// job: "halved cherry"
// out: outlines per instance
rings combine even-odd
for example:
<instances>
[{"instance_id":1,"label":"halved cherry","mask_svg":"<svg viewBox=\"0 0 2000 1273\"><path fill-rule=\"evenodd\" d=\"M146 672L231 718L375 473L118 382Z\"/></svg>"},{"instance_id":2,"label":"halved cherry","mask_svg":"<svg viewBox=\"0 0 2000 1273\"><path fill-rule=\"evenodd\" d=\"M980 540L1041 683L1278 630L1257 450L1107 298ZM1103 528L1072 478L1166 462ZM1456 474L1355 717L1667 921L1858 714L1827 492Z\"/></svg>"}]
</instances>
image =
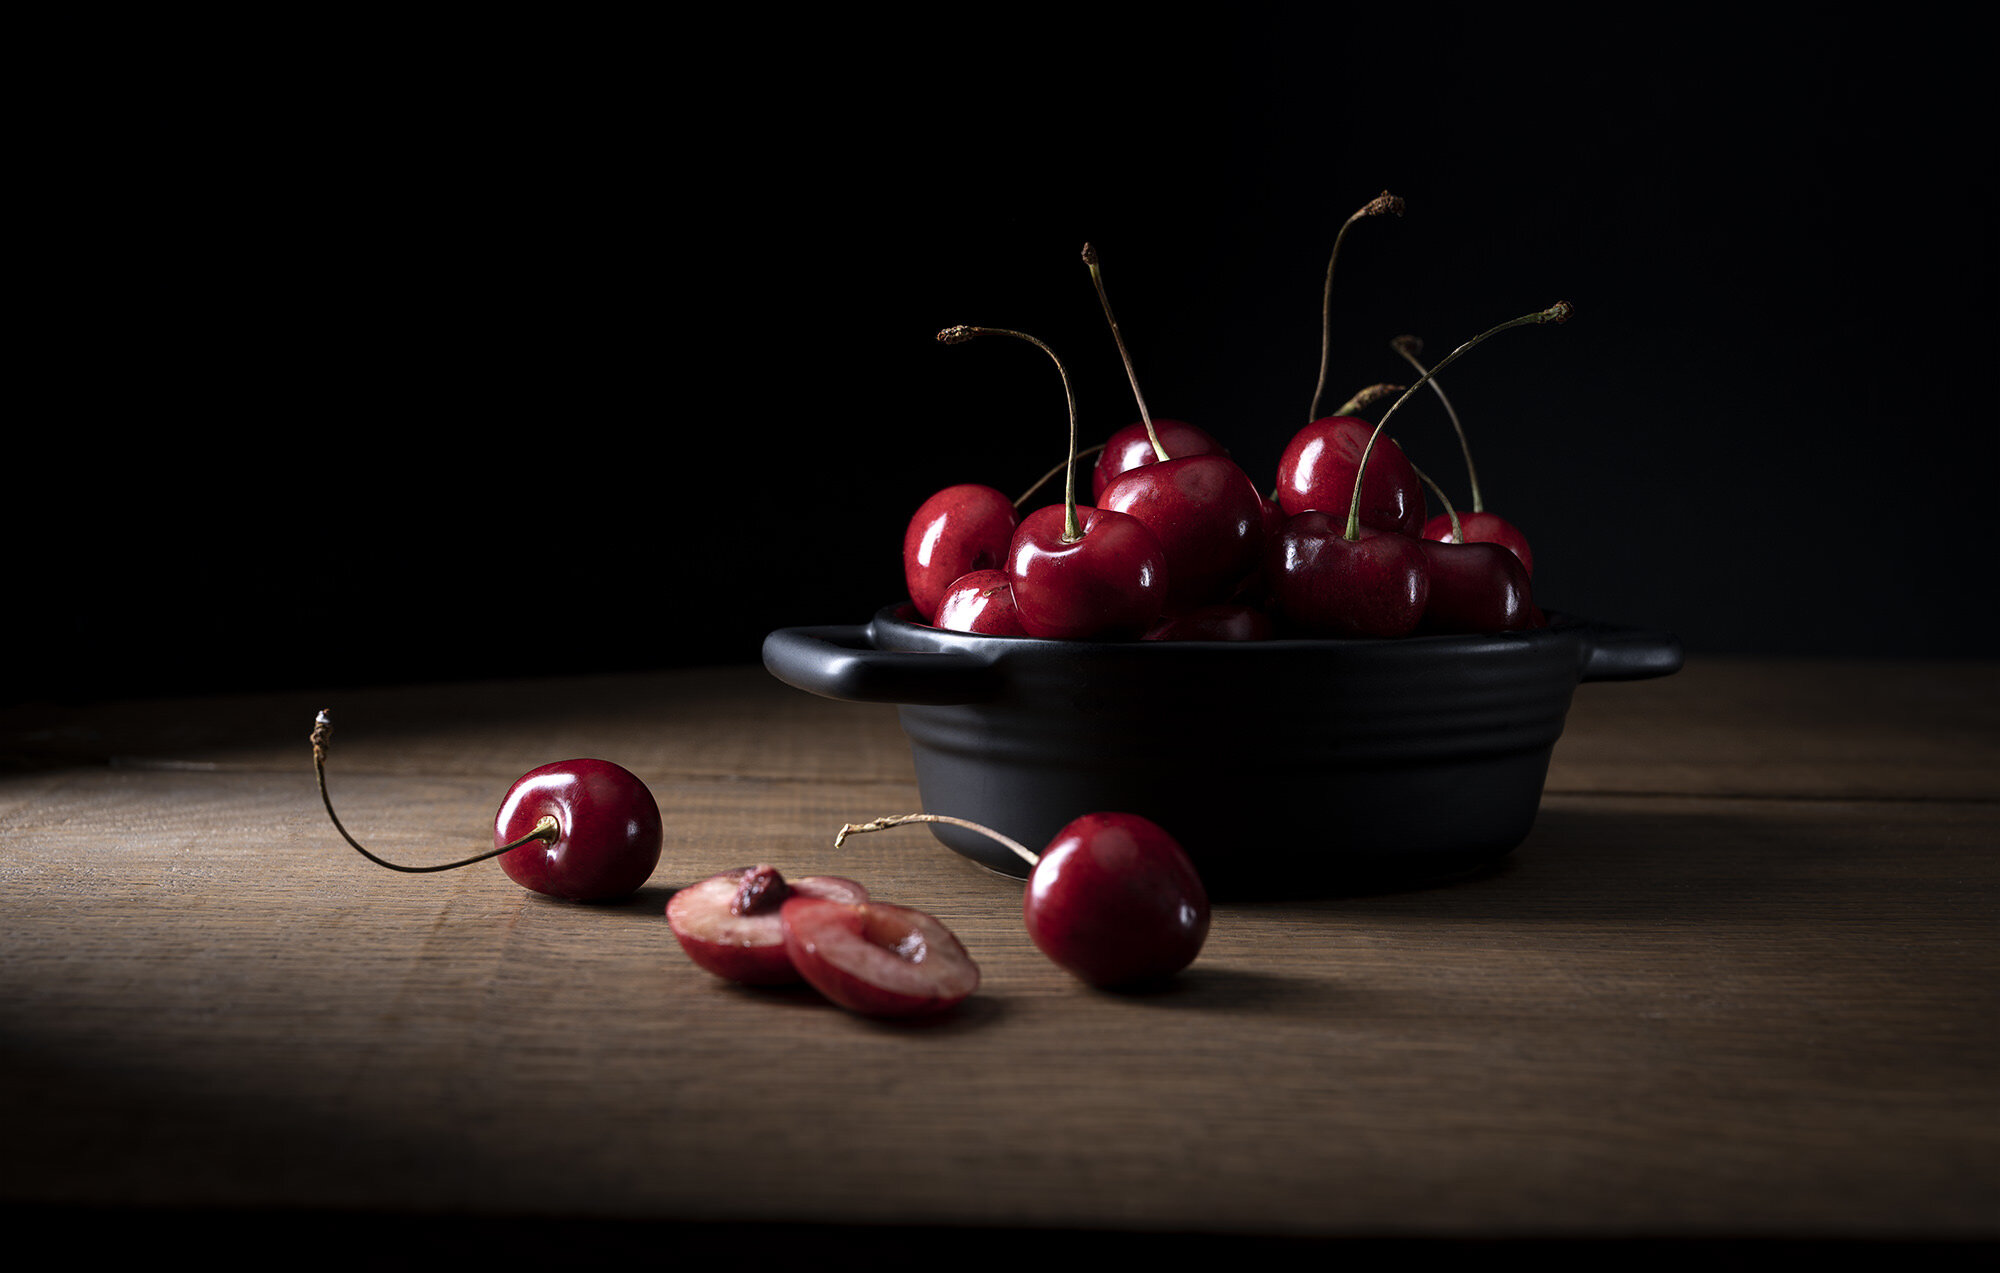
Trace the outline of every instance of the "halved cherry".
<instances>
[{"instance_id":1,"label":"halved cherry","mask_svg":"<svg viewBox=\"0 0 2000 1273\"><path fill-rule=\"evenodd\" d=\"M675 939L697 965L720 977L747 984L777 986L802 980L786 951L780 908L788 897L809 897L849 903L867 901L868 891L857 882L840 877L809 876L787 881L775 868L762 864L724 872L678 890L667 904L665 914Z\"/></svg>"},{"instance_id":2,"label":"halved cherry","mask_svg":"<svg viewBox=\"0 0 2000 1273\"><path fill-rule=\"evenodd\" d=\"M852 903L794 895L780 909L788 956L804 979L838 1005L864 1015L891 1017L926 1015L946 1011L966 999L979 985L979 969L958 940L937 918L911 908L870 901Z\"/></svg>"}]
</instances>

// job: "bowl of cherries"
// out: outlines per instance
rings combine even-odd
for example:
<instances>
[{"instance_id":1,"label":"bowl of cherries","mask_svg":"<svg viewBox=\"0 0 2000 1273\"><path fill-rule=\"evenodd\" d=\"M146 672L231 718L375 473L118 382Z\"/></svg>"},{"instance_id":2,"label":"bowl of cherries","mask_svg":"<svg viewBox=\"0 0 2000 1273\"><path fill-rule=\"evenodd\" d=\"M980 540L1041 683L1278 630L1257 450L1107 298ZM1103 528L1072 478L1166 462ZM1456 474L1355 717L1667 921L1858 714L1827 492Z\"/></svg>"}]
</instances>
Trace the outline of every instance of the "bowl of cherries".
<instances>
[{"instance_id":1,"label":"bowl of cherries","mask_svg":"<svg viewBox=\"0 0 2000 1273\"><path fill-rule=\"evenodd\" d=\"M947 487L921 502L904 539L906 599L881 608L866 622L779 629L763 643L765 666L787 684L824 697L898 705L925 807L1041 844L1088 810L1126 810L1168 829L1217 896L1306 896L1438 882L1490 867L1527 838L1572 696L1579 683L1667 676L1683 661L1675 636L1542 610L1533 599L1533 551L1514 525L1487 510L1459 427L1473 499L1464 513L1406 456L1387 429L1400 406L1426 387L1449 407L1437 374L1497 333L1570 318L1566 302L1498 324L1426 368L1413 338L1393 342L1416 373L1408 385L1374 385L1324 416L1318 401L1264 483L1233 462L1223 442L1188 423L1151 417L1106 297L1095 251L1083 251L1136 398L1141 420L1109 437L1083 474L1074 397L1063 361L1030 334L957 326L938 334L947 345L994 334L1038 345L1060 371L1071 412L1063 497L1035 508L978 482ZM1020 857L946 819L930 827L945 846L1002 874L1024 875ZM1392 211L1402 205L1386 193L1348 220ZM1391 404L1372 425L1359 413L1384 399ZM1431 516L1426 488L1444 508Z\"/></svg>"}]
</instances>

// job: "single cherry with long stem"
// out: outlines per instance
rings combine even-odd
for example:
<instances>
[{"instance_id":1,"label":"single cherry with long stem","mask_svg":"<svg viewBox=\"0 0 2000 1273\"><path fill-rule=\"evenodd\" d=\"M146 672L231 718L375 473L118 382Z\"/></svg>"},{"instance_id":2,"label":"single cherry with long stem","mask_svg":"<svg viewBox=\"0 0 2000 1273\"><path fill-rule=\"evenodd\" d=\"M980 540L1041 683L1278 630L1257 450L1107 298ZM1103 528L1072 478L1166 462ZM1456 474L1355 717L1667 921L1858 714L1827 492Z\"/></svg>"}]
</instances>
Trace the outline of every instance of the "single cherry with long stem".
<instances>
[{"instance_id":1,"label":"single cherry with long stem","mask_svg":"<svg viewBox=\"0 0 2000 1273\"><path fill-rule=\"evenodd\" d=\"M1118 511L1078 505L1076 498L1077 412L1069 374L1061 359L1042 341L1026 333L996 328L954 326L938 333L938 340L953 345L983 334L1008 336L1037 346L1052 360L1062 380L1069 410L1069 451L1063 503L1036 510L1021 521L1010 544L1004 567L1011 581L1016 611L1027 635L1056 639L1136 637L1161 614L1166 593L1166 564L1157 538L1141 521Z\"/></svg>"},{"instance_id":2,"label":"single cherry with long stem","mask_svg":"<svg viewBox=\"0 0 2000 1273\"><path fill-rule=\"evenodd\" d=\"M1482 490L1462 422L1440 382L1433 377L1428 383L1444 408L1460 444L1471 494L1471 511L1453 516L1439 515L1430 519L1421 529L1421 538L1433 541L1498 543L1513 552L1531 578L1533 571L1533 555L1525 535L1506 519L1485 510ZM1421 375L1428 374L1420 359L1423 344L1416 336L1404 335L1391 342L1392 348Z\"/></svg>"},{"instance_id":3,"label":"single cherry with long stem","mask_svg":"<svg viewBox=\"0 0 2000 1273\"><path fill-rule=\"evenodd\" d=\"M1146 986L1166 979L1194 962L1212 922L1207 891L1189 857L1173 837L1151 820L1127 813L1089 813L1065 825L1039 855L1002 833L972 821L942 814L920 813L885 817L842 827L834 842L840 846L848 835L916 823L944 823L975 831L1000 843L1032 867L1022 905L1024 921L1032 941L1050 959L1093 986L1110 989Z\"/></svg>"},{"instance_id":4,"label":"single cherry with long stem","mask_svg":"<svg viewBox=\"0 0 2000 1273\"><path fill-rule=\"evenodd\" d=\"M317 782L329 820L347 844L376 865L403 873L432 873L454 869L497 857L507 876L531 891L569 900L596 901L625 897L637 891L650 877L660 858L664 830L657 804L643 782L621 766L597 759L577 759L541 766L525 774L510 787L495 819L495 847L452 862L415 866L388 861L365 847L347 831L335 811L326 785L326 766L332 730L330 712L319 712L311 736Z\"/></svg>"}]
</instances>

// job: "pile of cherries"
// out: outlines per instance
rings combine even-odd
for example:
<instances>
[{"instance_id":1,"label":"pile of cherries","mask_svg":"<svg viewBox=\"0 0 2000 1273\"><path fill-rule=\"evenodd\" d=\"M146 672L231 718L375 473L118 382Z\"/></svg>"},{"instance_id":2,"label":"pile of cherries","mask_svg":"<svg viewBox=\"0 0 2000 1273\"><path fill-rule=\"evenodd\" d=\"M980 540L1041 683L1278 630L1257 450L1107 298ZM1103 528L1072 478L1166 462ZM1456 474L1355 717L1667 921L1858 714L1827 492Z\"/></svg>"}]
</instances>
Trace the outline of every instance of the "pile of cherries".
<instances>
[{"instance_id":1,"label":"pile of cherries","mask_svg":"<svg viewBox=\"0 0 2000 1273\"><path fill-rule=\"evenodd\" d=\"M1257 640L1280 636L1397 638L1417 634L1500 632L1546 624L1531 597L1532 556L1526 538L1507 520L1486 511L1462 428L1453 412L1472 490L1472 512L1460 514L1384 430L1397 409L1426 383L1446 402L1436 374L1485 339L1516 326L1567 321L1567 302L1495 326L1425 370L1415 338L1401 337L1392 346L1421 373L1409 386L1373 385L1330 416L1318 414L1325 383L1325 358L1310 420L1286 445L1267 495L1216 438L1189 423L1151 417L1104 290L1096 252L1088 244L1083 251L1142 418L1112 435L1095 458L1089 504L1077 500L1077 410L1066 367L1046 345L1025 333L978 327L949 327L938 338L954 344L988 333L1035 343L1055 362L1070 400L1070 441L1063 500L1020 515L1023 503L981 483L948 486L924 501L908 525L902 555L911 604L925 623L955 631L1052 639ZM1348 218L1328 265L1328 296L1341 236L1361 217L1402 210L1402 201L1385 193ZM1398 394L1376 425L1354 414L1370 402ZM1426 483L1446 508L1427 519Z\"/></svg>"},{"instance_id":2,"label":"pile of cherries","mask_svg":"<svg viewBox=\"0 0 2000 1273\"><path fill-rule=\"evenodd\" d=\"M873 900L864 885L838 876L785 877L773 866L763 864L727 871L674 892L664 911L673 936L696 964L721 977L751 985L809 984L838 1006L879 1018L921 1016L949 1010L971 995L981 982L977 965L947 926L921 910ZM1022 907L1030 940L1052 960L1096 988L1125 989L1158 983L1191 964L1205 941L1211 917L1205 888L1185 852L1162 828L1134 814L1091 814L1070 823L1039 855L998 832L945 815L913 813L842 827L836 847L850 834L919 822L949 822L991 835L1033 866ZM660 859L664 830L658 804L644 783L624 767L594 758L540 765L511 785L495 817L494 847L455 861L419 867L389 862L353 839L334 811L324 775L333 725L322 711L311 735L317 780L328 817L347 844L378 866L405 873L436 873L497 857L507 876L531 891L570 901L609 901L633 895L650 878Z\"/></svg>"}]
</instances>

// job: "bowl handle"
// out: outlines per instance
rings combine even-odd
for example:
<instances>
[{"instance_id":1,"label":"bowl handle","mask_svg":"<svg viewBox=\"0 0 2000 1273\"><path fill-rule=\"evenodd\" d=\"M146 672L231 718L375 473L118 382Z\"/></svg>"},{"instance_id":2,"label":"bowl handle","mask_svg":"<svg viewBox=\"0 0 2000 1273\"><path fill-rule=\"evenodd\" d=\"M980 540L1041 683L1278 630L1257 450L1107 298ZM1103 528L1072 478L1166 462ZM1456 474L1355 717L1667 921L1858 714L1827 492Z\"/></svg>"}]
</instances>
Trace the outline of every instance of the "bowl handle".
<instances>
[{"instance_id":1,"label":"bowl handle","mask_svg":"<svg viewBox=\"0 0 2000 1273\"><path fill-rule=\"evenodd\" d=\"M1670 632L1591 622L1586 625L1582 634L1581 681L1613 681L1646 679L1671 675L1683 666L1683 650L1679 639Z\"/></svg>"},{"instance_id":2,"label":"bowl handle","mask_svg":"<svg viewBox=\"0 0 2000 1273\"><path fill-rule=\"evenodd\" d=\"M826 697L850 701L929 705L952 705L987 701L996 695L1000 679L990 663L968 654L884 651L874 648L867 625L852 624L788 628L770 632L763 644L764 665L777 678L797 688Z\"/></svg>"}]
</instances>

